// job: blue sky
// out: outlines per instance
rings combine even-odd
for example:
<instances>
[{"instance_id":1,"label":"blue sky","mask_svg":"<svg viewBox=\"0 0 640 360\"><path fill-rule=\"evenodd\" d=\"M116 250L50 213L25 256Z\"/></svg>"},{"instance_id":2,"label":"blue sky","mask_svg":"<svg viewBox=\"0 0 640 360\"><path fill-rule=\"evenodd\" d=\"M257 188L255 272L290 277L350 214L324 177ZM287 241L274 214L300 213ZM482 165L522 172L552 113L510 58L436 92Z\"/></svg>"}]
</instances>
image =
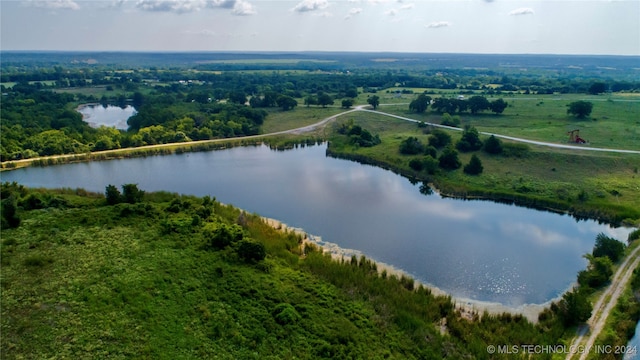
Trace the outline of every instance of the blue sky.
<instances>
[{"instance_id":1,"label":"blue sky","mask_svg":"<svg viewBox=\"0 0 640 360\"><path fill-rule=\"evenodd\" d=\"M122 0L91 1L69 0L0 0L0 48L5 50L210 51L357 51L566 54L640 55L640 0L358 0Z\"/></svg>"}]
</instances>

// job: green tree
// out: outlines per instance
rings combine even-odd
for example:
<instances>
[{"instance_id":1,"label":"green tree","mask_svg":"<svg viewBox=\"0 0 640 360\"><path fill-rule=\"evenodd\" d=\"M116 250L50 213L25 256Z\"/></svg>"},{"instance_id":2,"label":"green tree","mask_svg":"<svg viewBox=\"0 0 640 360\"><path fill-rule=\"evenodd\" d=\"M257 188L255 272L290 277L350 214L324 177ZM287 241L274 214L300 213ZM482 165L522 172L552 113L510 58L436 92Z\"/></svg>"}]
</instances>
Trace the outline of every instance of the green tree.
<instances>
[{"instance_id":1,"label":"green tree","mask_svg":"<svg viewBox=\"0 0 640 360\"><path fill-rule=\"evenodd\" d=\"M606 84L603 82L595 82L589 87L588 92L589 94L596 95L606 92Z\"/></svg>"},{"instance_id":2,"label":"green tree","mask_svg":"<svg viewBox=\"0 0 640 360\"><path fill-rule=\"evenodd\" d=\"M241 227L235 224L228 225L223 223L215 225L209 223L203 230L204 237L209 240L211 247L217 249L222 249L243 239L243 232Z\"/></svg>"},{"instance_id":3,"label":"green tree","mask_svg":"<svg viewBox=\"0 0 640 360\"><path fill-rule=\"evenodd\" d=\"M497 114L501 114L507 108L508 104L501 98L496 100L495 100L490 103L490 107L491 111Z\"/></svg>"},{"instance_id":4,"label":"green tree","mask_svg":"<svg viewBox=\"0 0 640 360\"><path fill-rule=\"evenodd\" d=\"M334 104L334 100L333 99L329 94L322 92L323 93L319 93L317 99L317 104L321 105L323 108L327 106L327 105L331 105Z\"/></svg>"},{"instance_id":5,"label":"green tree","mask_svg":"<svg viewBox=\"0 0 640 360\"><path fill-rule=\"evenodd\" d=\"M596 241L592 253L594 257L601 257L605 256L609 258L612 262L616 263L621 259L624 254L625 248L625 244L613 238L607 236L603 233L599 233L596 237Z\"/></svg>"},{"instance_id":6,"label":"green tree","mask_svg":"<svg viewBox=\"0 0 640 360\"><path fill-rule=\"evenodd\" d=\"M374 110L379 106L380 102L380 100L378 96L377 95L373 95L368 98L367 101L373 108Z\"/></svg>"},{"instance_id":7,"label":"green tree","mask_svg":"<svg viewBox=\"0 0 640 360\"><path fill-rule=\"evenodd\" d=\"M567 113L573 115L578 118L581 119L585 118L591 114L593 107L593 103L586 101L576 101L566 105L568 106Z\"/></svg>"},{"instance_id":8,"label":"green tree","mask_svg":"<svg viewBox=\"0 0 640 360\"><path fill-rule=\"evenodd\" d=\"M471 158L469 164L465 165L463 169L464 173L471 175L477 175L483 172L483 167L481 162L479 158L474 154L473 154Z\"/></svg>"},{"instance_id":9,"label":"green tree","mask_svg":"<svg viewBox=\"0 0 640 360\"><path fill-rule=\"evenodd\" d=\"M443 152L439 158L439 166L444 169L453 170L457 169L461 166L461 162L458 157L458 153L452 146L448 146Z\"/></svg>"},{"instance_id":10,"label":"green tree","mask_svg":"<svg viewBox=\"0 0 640 360\"><path fill-rule=\"evenodd\" d=\"M120 202L121 202L122 198L121 194L117 187L113 185L109 184L108 186L107 184L105 191L105 195L106 201L108 205L114 205Z\"/></svg>"},{"instance_id":11,"label":"green tree","mask_svg":"<svg viewBox=\"0 0 640 360\"><path fill-rule=\"evenodd\" d=\"M475 115L479 112L486 110L490 108L490 103L485 97L477 95L470 98L469 97L468 103L469 109L471 113Z\"/></svg>"},{"instance_id":12,"label":"green tree","mask_svg":"<svg viewBox=\"0 0 640 360\"><path fill-rule=\"evenodd\" d=\"M17 216L17 201L14 195L12 195L7 198L2 200L1 204L2 216L2 228L15 228L19 226L22 220Z\"/></svg>"},{"instance_id":13,"label":"green tree","mask_svg":"<svg viewBox=\"0 0 640 360\"><path fill-rule=\"evenodd\" d=\"M354 100L349 98L342 100L342 107L347 109L352 107L354 103Z\"/></svg>"},{"instance_id":14,"label":"green tree","mask_svg":"<svg viewBox=\"0 0 640 360\"><path fill-rule=\"evenodd\" d=\"M502 153L503 149L501 140L496 137L492 134L484 143L484 151L490 154L498 154Z\"/></svg>"},{"instance_id":15,"label":"green tree","mask_svg":"<svg viewBox=\"0 0 640 360\"><path fill-rule=\"evenodd\" d=\"M287 111L292 109L298 105L297 101L293 98L289 96L283 95L282 95L277 98L277 105L283 109L281 110Z\"/></svg>"},{"instance_id":16,"label":"green tree","mask_svg":"<svg viewBox=\"0 0 640 360\"><path fill-rule=\"evenodd\" d=\"M462 152L466 152L478 150L483 147L482 141L480 140L478 131L472 126L466 126L464 130L461 138L456 144L456 148Z\"/></svg>"},{"instance_id":17,"label":"green tree","mask_svg":"<svg viewBox=\"0 0 640 360\"><path fill-rule=\"evenodd\" d=\"M420 94L415 100L411 101L410 105L409 106L410 111L413 111L418 113L422 113L426 111L432 99L428 96L424 94Z\"/></svg>"},{"instance_id":18,"label":"green tree","mask_svg":"<svg viewBox=\"0 0 640 360\"><path fill-rule=\"evenodd\" d=\"M244 239L239 242L237 252L241 259L247 262L257 262L263 260L266 256L266 250L264 244L250 239Z\"/></svg>"},{"instance_id":19,"label":"green tree","mask_svg":"<svg viewBox=\"0 0 640 360\"><path fill-rule=\"evenodd\" d=\"M308 108L311 105L317 105L318 103L318 102L317 98L311 95L310 95L306 97L305 96L304 103Z\"/></svg>"},{"instance_id":20,"label":"green tree","mask_svg":"<svg viewBox=\"0 0 640 360\"><path fill-rule=\"evenodd\" d=\"M123 201L127 203L134 204L142 201L145 193L143 190L138 189L137 184L123 184L122 187L122 197Z\"/></svg>"},{"instance_id":21,"label":"green tree","mask_svg":"<svg viewBox=\"0 0 640 360\"><path fill-rule=\"evenodd\" d=\"M564 294L558 305L559 311L565 325L566 326L572 326L584 322L590 318L593 308L588 299L588 295L585 290L578 288L579 289L574 289Z\"/></svg>"},{"instance_id":22,"label":"green tree","mask_svg":"<svg viewBox=\"0 0 640 360\"><path fill-rule=\"evenodd\" d=\"M438 129L434 129L431 133L428 140L428 144L436 148L442 148L450 144L451 144L452 140L450 135L446 132L442 130Z\"/></svg>"},{"instance_id":23,"label":"green tree","mask_svg":"<svg viewBox=\"0 0 640 360\"><path fill-rule=\"evenodd\" d=\"M409 137L401 142L400 147L399 145L399 150L401 154L409 155L413 155L421 153L424 151L424 145L420 141L420 140L415 137Z\"/></svg>"}]
</instances>

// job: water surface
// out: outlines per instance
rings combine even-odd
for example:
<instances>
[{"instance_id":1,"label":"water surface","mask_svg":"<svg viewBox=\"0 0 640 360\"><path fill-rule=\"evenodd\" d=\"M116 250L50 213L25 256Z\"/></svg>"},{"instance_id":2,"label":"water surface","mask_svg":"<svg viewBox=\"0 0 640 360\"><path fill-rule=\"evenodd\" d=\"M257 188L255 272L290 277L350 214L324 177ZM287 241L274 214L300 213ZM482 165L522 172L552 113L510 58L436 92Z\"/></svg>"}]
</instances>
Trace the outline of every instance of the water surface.
<instances>
[{"instance_id":1,"label":"water surface","mask_svg":"<svg viewBox=\"0 0 640 360\"><path fill-rule=\"evenodd\" d=\"M107 184L137 183L145 191L163 190L200 196L211 195L221 201L261 215L277 219L346 248L357 249L373 259L387 263L404 270L422 282L434 285L460 298L497 302L510 306L517 306L529 303L541 304L560 295L575 281L577 272L584 269L587 263L582 255L591 251L597 234L603 232L620 239L626 239L629 230L612 228L593 221L577 221L570 216L485 201L466 201L441 198L437 195L426 196L420 193L419 186L389 171L353 162L325 157L325 145L282 152L273 151L264 146L237 148L219 151L73 164L40 168L25 168L3 173L2 181L17 181L31 187L79 187L103 193Z\"/></svg>"},{"instance_id":2,"label":"water surface","mask_svg":"<svg viewBox=\"0 0 640 360\"><path fill-rule=\"evenodd\" d=\"M123 130L128 130L127 119L136 113L136 109L128 104L125 108L111 105L103 106L105 105L86 105L78 108L78 110L83 116L84 121L88 123L90 126L95 127L103 126L112 127Z\"/></svg>"}]
</instances>

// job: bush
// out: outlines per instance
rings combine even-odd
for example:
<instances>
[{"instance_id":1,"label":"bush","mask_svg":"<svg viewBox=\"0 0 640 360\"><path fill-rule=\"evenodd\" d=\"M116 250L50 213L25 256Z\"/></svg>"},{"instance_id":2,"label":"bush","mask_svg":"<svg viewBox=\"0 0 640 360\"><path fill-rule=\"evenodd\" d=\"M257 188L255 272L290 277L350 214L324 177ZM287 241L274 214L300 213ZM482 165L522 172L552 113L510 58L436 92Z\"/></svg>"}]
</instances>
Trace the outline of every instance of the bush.
<instances>
[{"instance_id":1,"label":"bush","mask_svg":"<svg viewBox=\"0 0 640 360\"><path fill-rule=\"evenodd\" d=\"M442 130L438 129L436 129L431 132L431 136L429 137L428 144L436 148L442 148L450 144L452 140L451 141L451 136L446 132Z\"/></svg>"},{"instance_id":2,"label":"bush","mask_svg":"<svg viewBox=\"0 0 640 360\"><path fill-rule=\"evenodd\" d=\"M116 186L109 184L108 186L107 184L105 191L105 195L106 201L108 205L114 205L120 202L122 198L121 195L120 191L118 190Z\"/></svg>"},{"instance_id":3,"label":"bush","mask_svg":"<svg viewBox=\"0 0 640 360\"><path fill-rule=\"evenodd\" d=\"M439 158L439 166L444 169L451 170L457 169L462 165L458 157L458 152L451 147L447 147Z\"/></svg>"},{"instance_id":4,"label":"bush","mask_svg":"<svg viewBox=\"0 0 640 360\"><path fill-rule=\"evenodd\" d=\"M257 262L263 260L266 256L266 251L265 247L262 243L249 239L245 239L240 241L238 247L237 252L240 257L246 262Z\"/></svg>"},{"instance_id":5,"label":"bush","mask_svg":"<svg viewBox=\"0 0 640 360\"><path fill-rule=\"evenodd\" d=\"M137 184L123 184L122 187L122 199L126 202L132 204L139 202L141 202L144 196L144 191L138 189Z\"/></svg>"},{"instance_id":6,"label":"bush","mask_svg":"<svg viewBox=\"0 0 640 360\"><path fill-rule=\"evenodd\" d=\"M287 303L281 303L276 306L273 313L275 321L281 325L292 324L296 322L301 319L301 317L294 307Z\"/></svg>"},{"instance_id":7,"label":"bush","mask_svg":"<svg viewBox=\"0 0 640 360\"><path fill-rule=\"evenodd\" d=\"M611 261L615 263L619 261L622 257L624 255L625 245L621 242L613 238L607 236L603 233L599 233L596 237L596 242L592 253L594 257L600 257L607 256Z\"/></svg>"},{"instance_id":8,"label":"bush","mask_svg":"<svg viewBox=\"0 0 640 360\"><path fill-rule=\"evenodd\" d=\"M479 158L474 154L471 158L469 163L465 166L463 170L465 174L472 175L477 175L483 172L483 167L481 162Z\"/></svg>"},{"instance_id":9,"label":"bush","mask_svg":"<svg viewBox=\"0 0 640 360\"><path fill-rule=\"evenodd\" d=\"M501 140L497 138L493 135L492 135L485 141L484 146L484 151L490 154L498 154L502 153L503 149Z\"/></svg>"},{"instance_id":10,"label":"bush","mask_svg":"<svg viewBox=\"0 0 640 360\"><path fill-rule=\"evenodd\" d=\"M237 225L218 224L217 225L208 224L203 231L205 237L209 240L211 247L218 249L224 248L230 245L243 239L243 235L242 228Z\"/></svg>"},{"instance_id":11,"label":"bush","mask_svg":"<svg viewBox=\"0 0 640 360\"><path fill-rule=\"evenodd\" d=\"M478 150L483 146L482 142L479 138L479 134L477 130L473 127L466 127L463 132L462 137L456 144L457 149L463 152L468 152Z\"/></svg>"},{"instance_id":12,"label":"bush","mask_svg":"<svg viewBox=\"0 0 640 360\"><path fill-rule=\"evenodd\" d=\"M409 137L401 142L399 149L401 154L410 155L415 155L424 152L424 145L420 141L420 140L415 137Z\"/></svg>"}]
</instances>

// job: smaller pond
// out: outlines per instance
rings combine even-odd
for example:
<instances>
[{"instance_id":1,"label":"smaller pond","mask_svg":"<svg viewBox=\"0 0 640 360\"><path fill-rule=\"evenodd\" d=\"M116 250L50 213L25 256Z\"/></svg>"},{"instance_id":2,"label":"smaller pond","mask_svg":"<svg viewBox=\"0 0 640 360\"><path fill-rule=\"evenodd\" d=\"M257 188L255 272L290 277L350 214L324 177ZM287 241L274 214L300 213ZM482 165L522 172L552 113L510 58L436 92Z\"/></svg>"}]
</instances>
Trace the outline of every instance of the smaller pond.
<instances>
[{"instance_id":1,"label":"smaller pond","mask_svg":"<svg viewBox=\"0 0 640 360\"><path fill-rule=\"evenodd\" d=\"M136 114L136 110L133 106L127 105L124 109L118 106L94 104L80 106L77 110L83 115L83 120L88 123L92 127L99 127L101 126L114 127L121 130L127 130L128 126L127 121L131 116Z\"/></svg>"}]
</instances>

